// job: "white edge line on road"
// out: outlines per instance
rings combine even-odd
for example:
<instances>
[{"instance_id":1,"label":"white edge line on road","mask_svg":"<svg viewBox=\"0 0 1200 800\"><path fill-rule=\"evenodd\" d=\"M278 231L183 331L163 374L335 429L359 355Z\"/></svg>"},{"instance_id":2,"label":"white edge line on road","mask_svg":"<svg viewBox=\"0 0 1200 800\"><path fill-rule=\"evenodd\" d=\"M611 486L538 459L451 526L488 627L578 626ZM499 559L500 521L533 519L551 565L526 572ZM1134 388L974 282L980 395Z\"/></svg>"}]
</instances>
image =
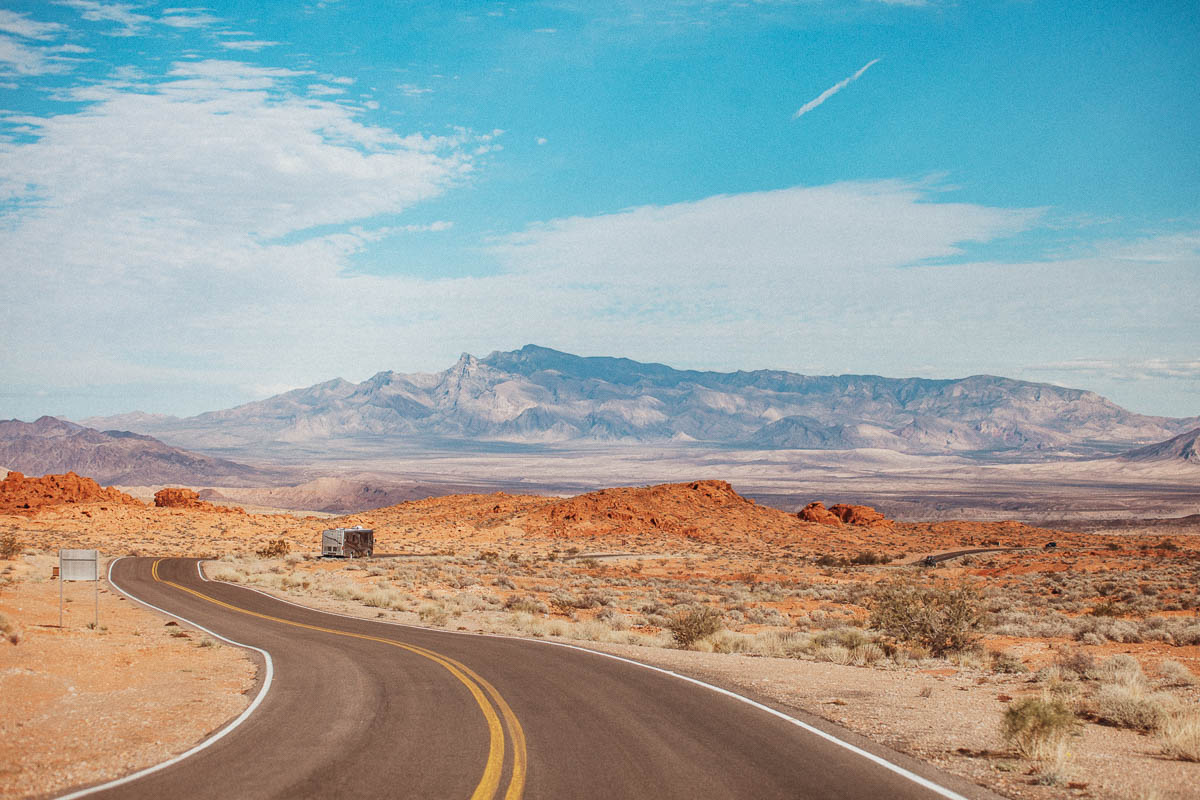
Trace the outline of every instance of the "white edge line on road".
<instances>
[{"instance_id":1,"label":"white edge line on road","mask_svg":"<svg viewBox=\"0 0 1200 800\"><path fill-rule=\"evenodd\" d=\"M255 651L261 654L265 660L266 669L262 687L253 701L239 716L217 733L183 753L153 766L138 771L129 775L95 786L60 796L55 800L72 800L129 783L178 763L209 747L227 735L247 720L263 701L272 685L274 670L272 658L266 650L238 642L216 633L181 616L174 614L138 598L123 589L114 582L112 576L113 567L122 557L110 562L108 573L108 583L122 594L140 604L183 622L216 638L235 646Z\"/></svg>"},{"instance_id":2,"label":"white edge line on road","mask_svg":"<svg viewBox=\"0 0 1200 800\"><path fill-rule=\"evenodd\" d=\"M872 753L778 710L731 691L683 674L620 656L561 642L504 635L445 630L412 625L400 622L360 617L309 607L277 596L250 586L220 581L261 594L272 599L309 611L356 620L432 632L513 640L566 648L622 662L667 675L713 691L755 707L862 757L949 800L968 800L968 798Z\"/></svg>"}]
</instances>

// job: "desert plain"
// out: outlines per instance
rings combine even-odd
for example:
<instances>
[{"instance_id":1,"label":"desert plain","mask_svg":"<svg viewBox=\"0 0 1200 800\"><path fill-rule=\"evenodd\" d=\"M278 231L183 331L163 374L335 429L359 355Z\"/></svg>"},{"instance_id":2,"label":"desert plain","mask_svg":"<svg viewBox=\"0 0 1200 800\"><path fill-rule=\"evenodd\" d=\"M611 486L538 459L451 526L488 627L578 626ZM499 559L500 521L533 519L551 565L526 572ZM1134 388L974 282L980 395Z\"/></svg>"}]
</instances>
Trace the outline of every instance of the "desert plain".
<instances>
[{"instance_id":1,"label":"desert plain","mask_svg":"<svg viewBox=\"0 0 1200 800\"><path fill-rule=\"evenodd\" d=\"M6 698L0 797L41 796L145 766L185 749L243 710L254 690L256 665L247 655L102 589L99 628L90 627L91 600L84 584L69 584L68 624L57 627L57 582L49 579L58 547L98 548L107 559L129 554L202 556L207 578L238 583L316 608L419 626L563 641L660 665L826 720L1010 797L1193 798L1200 773L1200 597L1200 517L1067 520L1053 528L1012 521L896 521L869 507L815 501L796 513L755 502L718 479L607 489L567 497L500 492L436 496L343 516L210 503L185 487L156 493L145 500L74 477L31 479L10 472L0 513L0 606L7 643L0 650L0 694ZM317 559L322 529L355 525L375 530L374 558ZM930 636L906 630L886 615L928 600L943 627ZM1070 718L1042 740L1019 729L1031 709L1063 711ZM182 706L161 705L162 692L181 699Z\"/></svg>"}]
</instances>

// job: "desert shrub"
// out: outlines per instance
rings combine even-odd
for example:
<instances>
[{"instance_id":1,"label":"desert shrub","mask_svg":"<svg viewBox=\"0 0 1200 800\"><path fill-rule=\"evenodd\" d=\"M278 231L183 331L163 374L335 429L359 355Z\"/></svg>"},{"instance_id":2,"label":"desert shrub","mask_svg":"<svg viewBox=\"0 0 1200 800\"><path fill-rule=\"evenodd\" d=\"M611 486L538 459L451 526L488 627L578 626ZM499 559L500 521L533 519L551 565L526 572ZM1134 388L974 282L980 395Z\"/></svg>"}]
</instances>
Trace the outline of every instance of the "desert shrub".
<instances>
[{"instance_id":1,"label":"desert shrub","mask_svg":"<svg viewBox=\"0 0 1200 800\"><path fill-rule=\"evenodd\" d=\"M1080 678L1085 677L1095 669L1096 665L1094 657L1086 651L1080 650L1063 650L1058 653L1056 664L1062 671L1071 673Z\"/></svg>"},{"instance_id":2,"label":"desert shrub","mask_svg":"<svg viewBox=\"0 0 1200 800\"><path fill-rule=\"evenodd\" d=\"M1188 686L1196 683L1196 676L1185 666L1179 662L1172 659L1165 659L1159 663L1157 671L1160 676L1168 685L1177 686Z\"/></svg>"},{"instance_id":3,"label":"desert shrub","mask_svg":"<svg viewBox=\"0 0 1200 800\"><path fill-rule=\"evenodd\" d=\"M1087 677L1109 683L1116 682L1129 683L1144 682L1144 675L1138 662L1132 656L1125 654L1116 654L1099 663L1086 673Z\"/></svg>"},{"instance_id":4,"label":"desert shrub","mask_svg":"<svg viewBox=\"0 0 1200 800\"><path fill-rule=\"evenodd\" d=\"M1172 696L1162 693L1151 693L1142 682L1116 682L1101 686L1095 697L1096 716L1099 721L1120 727L1144 731L1155 731L1163 726L1174 703Z\"/></svg>"},{"instance_id":5,"label":"desert shrub","mask_svg":"<svg viewBox=\"0 0 1200 800\"><path fill-rule=\"evenodd\" d=\"M1163 754L1176 759L1200 763L1200 712L1193 709L1189 712L1183 712L1170 715L1164 722L1159 733Z\"/></svg>"},{"instance_id":6,"label":"desert shrub","mask_svg":"<svg viewBox=\"0 0 1200 800\"><path fill-rule=\"evenodd\" d=\"M842 665L849 665L853 660L852 652L850 649L838 644L830 644L822 646L818 646L813 653L813 657L818 661L822 661Z\"/></svg>"},{"instance_id":7,"label":"desert shrub","mask_svg":"<svg viewBox=\"0 0 1200 800\"><path fill-rule=\"evenodd\" d=\"M1047 695L1039 697L1030 696L1013 701L1004 712L1002 723L1002 734L1006 742L1025 758L1040 760L1050 759L1055 755L1059 747L1072 734L1077 721L1075 712L1065 700Z\"/></svg>"},{"instance_id":8,"label":"desert shrub","mask_svg":"<svg viewBox=\"0 0 1200 800\"><path fill-rule=\"evenodd\" d=\"M22 552L23 544L18 538L15 532L10 531L0 536L0 559L9 560L15 559Z\"/></svg>"},{"instance_id":9,"label":"desert shrub","mask_svg":"<svg viewBox=\"0 0 1200 800\"><path fill-rule=\"evenodd\" d=\"M418 612L419 619L425 624L433 626L443 626L449 621L449 613L439 604L426 604L421 607Z\"/></svg>"},{"instance_id":10,"label":"desert shrub","mask_svg":"<svg viewBox=\"0 0 1200 800\"><path fill-rule=\"evenodd\" d=\"M993 650L989 654L992 671L999 674L1020 674L1027 673L1031 670L1016 656L1006 652Z\"/></svg>"},{"instance_id":11,"label":"desert shrub","mask_svg":"<svg viewBox=\"0 0 1200 800\"><path fill-rule=\"evenodd\" d=\"M926 647L935 655L966 650L978 642L983 612L977 587L965 582L945 583L926 586L904 579L884 581L875 587L868 601L870 612L869 626L901 642Z\"/></svg>"},{"instance_id":12,"label":"desert shrub","mask_svg":"<svg viewBox=\"0 0 1200 800\"><path fill-rule=\"evenodd\" d=\"M367 594L362 600L363 604L369 607L382 608L393 608L400 604L400 597L393 591L381 589L377 589Z\"/></svg>"},{"instance_id":13,"label":"desert shrub","mask_svg":"<svg viewBox=\"0 0 1200 800\"><path fill-rule=\"evenodd\" d=\"M1117 603L1107 600L1097 604L1091 609L1090 614L1097 617L1118 617L1125 613L1124 609Z\"/></svg>"},{"instance_id":14,"label":"desert shrub","mask_svg":"<svg viewBox=\"0 0 1200 800\"><path fill-rule=\"evenodd\" d=\"M844 559L828 553L824 553L817 558L815 563L819 566L826 567L844 566L848 562Z\"/></svg>"},{"instance_id":15,"label":"desert shrub","mask_svg":"<svg viewBox=\"0 0 1200 800\"><path fill-rule=\"evenodd\" d=\"M290 545L285 539L277 539L271 541L262 548L255 552L261 558L273 558L286 556L290 551Z\"/></svg>"},{"instance_id":16,"label":"desert shrub","mask_svg":"<svg viewBox=\"0 0 1200 800\"><path fill-rule=\"evenodd\" d=\"M352 583L340 583L333 586L329 589L329 593L335 598L341 600L362 600L365 596L362 590L356 585Z\"/></svg>"},{"instance_id":17,"label":"desert shrub","mask_svg":"<svg viewBox=\"0 0 1200 800\"><path fill-rule=\"evenodd\" d=\"M543 603L535 598L522 595L512 595L506 599L503 606L505 610L519 612L523 612L533 614L544 614L549 612L549 608Z\"/></svg>"},{"instance_id":18,"label":"desert shrub","mask_svg":"<svg viewBox=\"0 0 1200 800\"><path fill-rule=\"evenodd\" d=\"M706 606L682 610L677 612L669 619L667 627L670 631L675 642L680 648L688 648L697 642L714 634L723 627L722 615L719 610Z\"/></svg>"},{"instance_id":19,"label":"desert shrub","mask_svg":"<svg viewBox=\"0 0 1200 800\"><path fill-rule=\"evenodd\" d=\"M850 560L851 565L877 565L890 563L892 558L888 555L868 550L861 551L853 556Z\"/></svg>"},{"instance_id":20,"label":"desert shrub","mask_svg":"<svg viewBox=\"0 0 1200 800\"><path fill-rule=\"evenodd\" d=\"M245 575L237 569L231 566L221 565L214 566L206 566L205 573L210 580L221 582L240 582L245 579Z\"/></svg>"}]
</instances>

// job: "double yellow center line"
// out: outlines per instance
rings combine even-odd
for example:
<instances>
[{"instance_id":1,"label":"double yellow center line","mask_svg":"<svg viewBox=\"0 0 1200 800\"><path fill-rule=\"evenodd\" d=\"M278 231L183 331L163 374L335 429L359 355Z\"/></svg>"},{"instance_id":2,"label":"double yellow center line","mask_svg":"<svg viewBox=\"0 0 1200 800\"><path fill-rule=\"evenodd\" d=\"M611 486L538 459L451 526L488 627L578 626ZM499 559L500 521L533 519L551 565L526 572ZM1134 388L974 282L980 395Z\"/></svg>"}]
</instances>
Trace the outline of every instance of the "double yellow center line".
<instances>
[{"instance_id":1,"label":"double yellow center line","mask_svg":"<svg viewBox=\"0 0 1200 800\"><path fill-rule=\"evenodd\" d=\"M252 611L222 601L159 576L158 568L162 558L154 561L151 570L154 580L211 603L239 613L295 627L346 637L376 642L406 650L435 662L447 670L468 689L484 715L489 731L489 751L483 774L470 800L492 800L498 791L502 776L505 751L505 736L496 710L498 706L513 747L512 769L508 785L504 795L504 800L520 800L523 794L527 765L526 742L522 726L509 705L491 684L461 662L422 647L384 638L301 623Z\"/></svg>"}]
</instances>

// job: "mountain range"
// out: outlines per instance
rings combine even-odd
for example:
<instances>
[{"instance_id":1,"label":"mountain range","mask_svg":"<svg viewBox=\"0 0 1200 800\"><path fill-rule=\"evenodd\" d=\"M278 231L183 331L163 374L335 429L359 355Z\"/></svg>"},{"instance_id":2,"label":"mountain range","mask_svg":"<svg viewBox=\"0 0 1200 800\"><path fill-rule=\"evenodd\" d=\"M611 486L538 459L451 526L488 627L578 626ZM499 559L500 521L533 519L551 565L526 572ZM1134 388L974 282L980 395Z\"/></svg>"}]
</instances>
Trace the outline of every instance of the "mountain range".
<instances>
[{"instance_id":1,"label":"mountain range","mask_svg":"<svg viewBox=\"0 0 1200 800\"><path fill-rule=\"evenodd\" d=\"M219 482L240 485L258 482L267 477L267 473L230 461L177 449L149 436L118 430L100 431L48 416L44 416L32 422L14 420L0 421L0 465L35 476L73 471L104 484L143 485L166 483L194 484Z\"/></svg>"},{"instance_id":2,"label":"mountain range","mask_svg":"<svg viewBox=\"0 0 1200 800\"><path fill-rule=\"evenodd\" d=\"M692 442L743 449L833 449L882 448L915 454L956 454L993 457L1103 456L1178 436L1200 425L1200 417L1181 419L1133 414L1094 392L985 375L956 379L890 378L871 375L808 376L779 370L716 372L685 370L613 357L582 357L530 344L518 350L477 358L468 354L443 372L404 374L385 370L360 383L336 379L224 410L183 418L140 413L82 420L85 424L152 434L174 445L212 452L251 453L262 447L325 447L356 440L416 447L433 442L470 449L488 441L540 445L598 442L629 443Z\"/></svg>"}]
</instances>

